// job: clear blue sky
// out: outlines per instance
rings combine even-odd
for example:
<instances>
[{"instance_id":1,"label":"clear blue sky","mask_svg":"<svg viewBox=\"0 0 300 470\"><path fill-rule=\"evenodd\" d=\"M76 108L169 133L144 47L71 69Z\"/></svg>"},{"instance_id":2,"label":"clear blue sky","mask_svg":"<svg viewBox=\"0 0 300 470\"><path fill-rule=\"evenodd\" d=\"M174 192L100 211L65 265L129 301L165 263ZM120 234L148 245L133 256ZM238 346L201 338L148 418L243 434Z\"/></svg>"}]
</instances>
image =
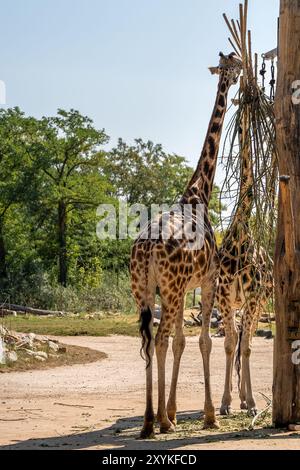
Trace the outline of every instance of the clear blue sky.
<instances>
[{"instance_id":1,"label":"clear blue sky","mask_svg":"<svg viewBox=\"0 0 300 470\"><path fill-rule=\"evenodd\" d=\"M1 0L1 69L0 78L6 82L7 92L7 106L18 106L28 114L38 116L55 114L58 107L77 109L93 118L97 127L104 127L111 138L111 146L119 136L130 142L137 136L163 144L165 150L186 156L194 166L199 155L215 95L217 78L209 74L207 66L217 65L219 50L230 53L231 49L227 41L228 32L222 17L224 11L231 17L237 17L239 0L5 0ZM254 48L259 53L275 48L279 0L249 0L250 8L249 25L253 30Z\"/></svg>"}]
</instances>

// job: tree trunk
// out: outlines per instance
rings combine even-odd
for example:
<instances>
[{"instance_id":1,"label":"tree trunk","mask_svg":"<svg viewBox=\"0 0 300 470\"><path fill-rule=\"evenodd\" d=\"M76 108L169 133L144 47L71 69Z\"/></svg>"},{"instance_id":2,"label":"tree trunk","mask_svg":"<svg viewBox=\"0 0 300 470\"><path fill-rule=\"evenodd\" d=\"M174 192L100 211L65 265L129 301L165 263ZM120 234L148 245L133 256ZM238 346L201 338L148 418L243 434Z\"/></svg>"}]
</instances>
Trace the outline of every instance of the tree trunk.
<instances>
[{"instance_id":1,"label":"tree trunk","mask_svg":"<svg viewBox=\"0 0 300 470\"><path fill-rule=\"evenodd\" d=\"M67 248L66 239L67 217L67 210L66 204L64 200L60 200L58 206L58 232L59 254L59 265L58 282L65 287L67 286Z\"/></svg>"},{"instance_id":2,"label":"tree trunk","mask_svg":"<svg viewBox=\"0 0 300 470\"><path fill-rule=\"evenodd\" d=\"M0 218L0 286L2 286L6 283L7 279L7 273L6 254L6 250L4 238L3 233L3 220L4 219Z\"/></svg>"},{"instance_id":3,"label":"tree trunk","mask_svg":"<svg viewBox=\"0 0 300 470\"><path fill-rule=\"evenodd\" d=\"M293 87L298 86L294 82L300 79L300 0L281 0L280 8L278 82L275 105L277 136L277 143L279 155L280 192L279 199L279 215L275 255L275 299L276 321L276 336L274 346L273 408L273 420L275 425L279 427L300 421L300 367L294 350L300 346L295 342L300 339L300 258L299 254L300 244L300 105L293 95Z\"/></svg>"}]
</instances>

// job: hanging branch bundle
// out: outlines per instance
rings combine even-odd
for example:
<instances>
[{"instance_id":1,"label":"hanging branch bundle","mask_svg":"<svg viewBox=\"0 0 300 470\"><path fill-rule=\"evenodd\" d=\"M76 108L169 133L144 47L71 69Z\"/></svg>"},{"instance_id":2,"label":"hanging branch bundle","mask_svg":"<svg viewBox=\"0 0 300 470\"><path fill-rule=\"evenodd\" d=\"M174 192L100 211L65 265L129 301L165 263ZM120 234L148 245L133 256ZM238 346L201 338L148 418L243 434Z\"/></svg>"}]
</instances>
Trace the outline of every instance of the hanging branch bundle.
<instances>
[{"instance_id":1,"label":"hanging branch bundle","mask_svg":"<svg viewBox=\"0 0 300 470\"><path fill-rule=\"evenodd\" d=\"M251 193L251 203L249 217L250 222L241 227L241 230L250 231L249 235L255 241L257 252L263 249L266 253L271 254L273 250L276 219L276 201L278 174L277 169L277 156L275 138L275 123L273 107L273 102L265 95L264 90L258 85L258 57L256 53L252 60L252 48L251 31L247 29L248 1L245 0L244 5L240 4L239 13L239 20L229 20L225 14L223 15L230 33L229 42L243 63L243 71L240 81L240 89L232 104L238 106L229 123L223 149L222 162L226 176L221 191L221 199L229 197L235 202L230 221L225 228L227 235L241 214L241 225L245 219L244 203ZM242 163L245 156L248 160L252 177L252 184L245 192L245 177ZM267 257L270 263L267 269L271 268L271 258ZM262 275L266 270L262 265Z\"/></svg>"}]
</instances>

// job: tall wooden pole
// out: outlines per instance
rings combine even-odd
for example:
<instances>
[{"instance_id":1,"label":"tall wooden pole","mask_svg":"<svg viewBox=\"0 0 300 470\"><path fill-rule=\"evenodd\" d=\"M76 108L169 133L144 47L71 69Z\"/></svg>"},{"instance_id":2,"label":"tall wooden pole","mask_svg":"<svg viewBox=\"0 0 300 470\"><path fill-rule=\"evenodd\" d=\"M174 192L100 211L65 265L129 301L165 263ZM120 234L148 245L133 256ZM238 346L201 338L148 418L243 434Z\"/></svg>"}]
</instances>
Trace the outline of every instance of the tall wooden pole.
<instances>
[{"instance_id":1,"label":"tall wooden pole","mask_svg":"<svg viewBox=\"0 0 300 470\"><path fill-rule=\"evenodd\" d=\"M293 354L299 346L300 334L300 258L299 254L300 246L300 101L294 93L295 88L299 87L300 73L300 0L280 0L279 45L278 80L275 107L280 180L279 216L275 255L275 299L276 321L276 336L274 346L273 416L273 422L278 427L293 423L300 422L300 364L297 364L300 354Z\"/></svg>"}]
</instances>

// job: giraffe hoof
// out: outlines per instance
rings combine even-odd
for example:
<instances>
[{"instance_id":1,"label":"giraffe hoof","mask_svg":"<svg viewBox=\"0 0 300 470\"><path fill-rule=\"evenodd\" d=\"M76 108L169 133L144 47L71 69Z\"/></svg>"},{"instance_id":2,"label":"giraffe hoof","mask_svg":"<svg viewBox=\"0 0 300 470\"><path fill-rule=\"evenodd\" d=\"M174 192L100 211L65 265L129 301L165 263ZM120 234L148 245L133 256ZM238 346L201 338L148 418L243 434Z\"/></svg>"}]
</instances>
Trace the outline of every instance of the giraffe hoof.
<instances>
[{"instance_id":1,"label":"giraffe hoof","mask_svg":"<svg viewBox=\"0 0 300 470\"><path fill-rule=\"evenodd\" d=\"M140 433L140 439L153 439L155 436L153 426L148 426L150 427L143 427Z\"/></svg>"},{"instance_id":2,"label":"giraffe hoof","mask_svg":"<svg viewBox=\"0 0 300 470\"><path fill-rule=\"evenodd\" d=\"M258 412L256 408L254 406L253 408L249 408L247 414L252 417L255 417L256 416Z\"/></svg>"},{"instance_id":3,"label":"giraffe hoof","mask_svg":"<svg viewBox=\"0 0 300 470\"><path fill-rule=\"evenodd\" d=\"M160 428L160 432L161 434L165 434L174 433L175 431L175 425L170 422L171 423L161 425Z\"/></svg>"},{"instance_id":4,"label":"giraffe hoof","mask_svg":"<svg viewBox=\"0 0 300 470\"><path fill-rule=\"evenodd\" d=\"M168 415L168 418L170 422L171 422L174 427L176 427L177 423L177 421L176 416L172 415Z\"/></svg>"},{"instance_id":5,"label":"giraffe hoof","mask_svg":"<svg viewBox=\"0 0 300 470\"><path fill-rule=\"evenodd\" d=\"M248 410L248 407L246 402L244 401L242 401L240 405L240 409L243 410Z\"/></svg>"},{"instance_id":6,"label":"giraffe hoof","mask_svg":"<svg viewBox=\"0 0 300 470\"><path fill-rule=\"evenodd\" d=\"M231 406L229 405L222 405L220 408L220 415L224 416L232 414L231 413Z\"/></svg>"},{"instance_id":7,"label":"giraffe hoof","mask_svg":"<svg viewBox=\"0 0 300 470\"><path fill-rule=\"evenodd\" d=\"M203 429L218 429L221 427L216 419L212 420L213 419L208 419L204 421L204 424Z\"/></svg>"}]
</instances>

